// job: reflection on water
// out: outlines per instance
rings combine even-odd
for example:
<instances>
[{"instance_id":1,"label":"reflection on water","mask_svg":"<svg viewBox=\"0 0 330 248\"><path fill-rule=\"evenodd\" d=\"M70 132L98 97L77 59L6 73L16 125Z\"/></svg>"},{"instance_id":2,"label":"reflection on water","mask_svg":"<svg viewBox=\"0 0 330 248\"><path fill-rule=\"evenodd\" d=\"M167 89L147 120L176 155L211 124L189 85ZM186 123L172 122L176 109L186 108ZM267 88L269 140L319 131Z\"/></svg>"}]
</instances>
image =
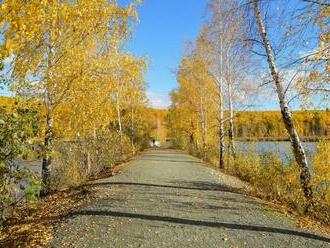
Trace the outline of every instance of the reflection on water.
<instances>
[{"instance_id":1,"label":"reflection on water","mask_svg":"<svg viewBox=\"0 0 330 248\"><path fill-rule=\"evenodd\" d=\"M237 142L237 148L239 151L246 152L251 151L251 149L259 154L272 153L278 154L284 162L288 163L293 156L291 150L291 146L290 142L276 141L277 142L271 141L259 141L257 142ZM303 145L309 162L311 162L311 159L316 153L317 142L303 142Z\"/></svg>"}]
</instances>

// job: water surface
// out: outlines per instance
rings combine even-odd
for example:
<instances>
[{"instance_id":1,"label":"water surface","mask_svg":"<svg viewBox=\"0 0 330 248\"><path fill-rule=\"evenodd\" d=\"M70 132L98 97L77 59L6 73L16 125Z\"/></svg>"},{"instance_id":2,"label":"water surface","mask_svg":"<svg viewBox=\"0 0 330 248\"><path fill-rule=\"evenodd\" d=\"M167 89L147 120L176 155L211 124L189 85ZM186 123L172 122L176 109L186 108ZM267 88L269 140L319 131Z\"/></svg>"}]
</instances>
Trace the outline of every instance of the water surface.
<instances>
[{"instance_id":1,"label":"water surface","mask_svg":"<svg viewBox=\"0 0 330 248\"><path fill-rule=\"evenodd\" d=\"M291 158L293 158L292 152L291 149L291 143L286 141L258 141L256 142L237 142L237 147L238 151L247 152L251 151L251 149L261 155L267 153L274 153L279 155L283 162L289 162ZM310 163L312 157L316 154L317 150L317 142L303 142L303 146L305 150L307 157Z\"/></svg>"}]
</instances>

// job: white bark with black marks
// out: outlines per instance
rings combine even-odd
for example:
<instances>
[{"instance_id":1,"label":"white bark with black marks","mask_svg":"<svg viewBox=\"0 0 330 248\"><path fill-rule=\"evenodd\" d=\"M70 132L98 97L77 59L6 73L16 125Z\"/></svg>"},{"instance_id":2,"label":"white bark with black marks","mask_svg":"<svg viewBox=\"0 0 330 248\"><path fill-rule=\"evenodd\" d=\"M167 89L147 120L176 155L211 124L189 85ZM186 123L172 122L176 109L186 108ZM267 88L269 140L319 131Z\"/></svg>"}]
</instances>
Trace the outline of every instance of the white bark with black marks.
<instances>
[{"instance_id":1,"label":"white bark with black marks","mask_svg":"<svg viewBox=\"0 0 330 248\"><path fill-rule=\"evenodd\" d=\"M224 123L223 118L224 120L223 107L223 75L221 75L223 73L222 66L223 68L222 41L222 37L220 37L220 53L219 57L220 66L219 64L220 70L219 68L220 75L218 85L219 103L218 124L219 122L219 168L223 169L224 167L224 154L225 150L224 139L225 135L224 128Z\"/></svg>"},{"instance_id":2,"label":"white bark with black marks","mask_svg":"<svg viewBox=\"0 0 330 248\"><path fill-rule=\"evenodd\" d=\"M295 159L300 169L300 181L305 197L307 201L306 212L313 202L313 193L312 188L310 184L311 179L311 175L308 166L308 164L303 146L300 140L299 136L295 127L291 113L289 110L288 103L285 94L284 88L277 69L273 52L270 42L267 36L259 5L258 0L253 1L255 15L257 22L260 34L265 50L269 67L273 80L275 84L278 97L279 101L283 120L285 127L289 134L292 146Z\"/></svg>"}]
</instances>

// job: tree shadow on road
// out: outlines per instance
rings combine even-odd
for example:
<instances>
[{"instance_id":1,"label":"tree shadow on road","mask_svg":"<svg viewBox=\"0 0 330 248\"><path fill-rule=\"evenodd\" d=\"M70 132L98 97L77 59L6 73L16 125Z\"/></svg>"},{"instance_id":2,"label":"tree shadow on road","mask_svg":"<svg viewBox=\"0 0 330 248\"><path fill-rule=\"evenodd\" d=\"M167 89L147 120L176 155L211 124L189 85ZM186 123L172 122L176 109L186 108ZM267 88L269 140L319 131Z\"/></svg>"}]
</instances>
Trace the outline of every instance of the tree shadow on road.
<instances>
[{"instance_id":1,"label":"tree shadow on road","mask_svg":"<svg viewBox=\"0 0 330 248\"><path fill-rule=\"evenodd\" d=\"M134 213L128 213L113 211L84 210L73 212L73 215L96 216L106 216L126 218L155 221L167 222L171 223L187 225L200 226L219 228L224 228L229 229L262 232L281 234L284 234L292 236L296 236L304 238L309 239L317 240L330 243L330 239L329 238L310 233L299 231L279 228L251 225L238 224L221 222L214 222L197 220L185 219L181 218L164 216L150 215Z\"/></svg>"},{"instance_id":2,"label":"tree shadow on road","mask_svg":"<svg viewBox=\"0 0 330 248\"><path fill-rule=\"evenodd\" d=\"M143 155L140 159L148 158L149 159L153 159L158 161L161 159L168 161L169 161L174 158L177 158L174 160L179 161L194 162L198 162L202 163L202 161L196 158L189 155L184 154L180 153L166 153L162 154L158 153L152 154L148 153L150 154L143 154ZM180 158L181 156L181 159L178 158L178 154Z\"/></svg>"},{"instance_id":3,"label":"tree shadow on road","mask_svg":"<svg viewBox=\"0 0 330 248\"><path fill-rule=\"evenodd\" d=\"M134 186L152 187L163 188L180 189L189 190L210 191L215 191L230 192L234 193L239 191L238 190L234 188L225 185L208 183L202 184L201 183L195 184L195 188L193 183L190 185L184 186L186 185L181 185L179 181L176 185L174 180L174 184L159 184L145 183L125 182L97 182L89 184L89 186L109 186L113 185Z\"/></svg>"},{"instance_id":4,"label":"tree shadow on road","mask_svg":"<svg viewBox=\"0 0 330 248\"><path fill-rule=\"evenodd\" d=\"M199 164L203 164L203 163L199 161L189 160L178 160L168 159L164 159L154 158L156 159L148 158L141 158L138 160L143 161L148 161L163 162L180 163L188 163Z\"/></svg>"}]
</instances>

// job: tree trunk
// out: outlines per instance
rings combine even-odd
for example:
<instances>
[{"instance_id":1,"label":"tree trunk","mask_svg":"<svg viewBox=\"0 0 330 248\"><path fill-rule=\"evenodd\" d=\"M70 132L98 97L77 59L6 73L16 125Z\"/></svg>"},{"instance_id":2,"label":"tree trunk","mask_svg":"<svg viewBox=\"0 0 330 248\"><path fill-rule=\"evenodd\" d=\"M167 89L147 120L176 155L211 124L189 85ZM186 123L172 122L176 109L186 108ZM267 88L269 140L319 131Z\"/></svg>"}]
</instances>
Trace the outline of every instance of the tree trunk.
<instances>
[{"instance_id":1,"label":"tree trunk","mask_svg":"<svg viewBox=\"0 0 330 248\"><path fill-rule=\"evenodd\" d=\"M231 157L235 157L234 135L234 120L233 122L234 115L233 108L232 89L232 71L231 66L230 55L228 51L227 58L227 65L228 75L227 86L228 90L229 116L229 130L228 134L229 138L229 160Z\"/></svg>"},{"instance_id":2,"label":"tree trunk","mask_svg":"<svg viewBox=\"0 0 330 248\"><path fill-rule=\"evenodd\" d=\"M134 136L135 126L134 111L133 107L132 106L131 113L131 138L132 152L134 156L135 152L135 146L134 142L135 142L134 138L135 134Z\"/></svg>"},{"instance_id":3,"label":"tree trunk","mask_svg":"<svg viewBox=\"0 0 330 248\"><path fill-rule=\"evenodd\" d=\"M203 96L200 96L200 121L202 132L202 136L203 152L202 150L203 155L202 156L205 161L207 156L206 151L207 144L206 131L206 117L204 105L204 101Z\"/></svg>"},{"instance_id":4,"label":"tree trunk","mask_svg":"<svg viewBox=\"0 0 330 248\"><path fill-rule=\"evenodd\" d=\"M224 143L224 131L223 112L223 77L222 72L223 74L222 67L223 60L222 53L222 38L219 39L221 39L220 42L220 69L219 67L220 75L218 88L219 100L219 111L218 115L219 129L219 168L223 169L224 167L224 152L225 148Z\"/></svg>"},{"instance_id":5,"label":"tree trunk","mask_svg":"<svg viewBox=\"0 0 330 248\"><path fill-rule=\"evenodd\" d=\"M53 133L53 118L51 112L52 111L48 111L46 119L46 126L44 142L44 150L42 164L42 181L44 185L42 191L41 189L40 195L43 196L47 195L50 189L50 179L51 167L52 159L51 154L52 150L51 145L52 147Z\"/></svg>"},{"instance_id":6,"label":"tree trunk","mask_svg":"<svg viewBox=\"0 0 330 248\"><path fill-rule=\"evenodd\" d=\"M231 157L235 157L235 152L234 135L234 124L233 115L234 117L232 102L232 97L230 93L229 94L229 135L229 154ZM231 88L230 84L228 87ZM231 89L228 90L231 91Z\"/></svg>"},{"instance_id":7,"label":"tree trunk","mask_svg":"<svg viewBox=\"0 0 330 248\"><path fill-rule=\"evenodd\" d=\"M300 181L307 203L305 210L307 212L309 208L313 202L313 192L310 184L311 176L308 165L304 149L301 142L298 134L294 125L291 113L289 110L287 101L281 80L278 72L276 67L275 60L271 46L267 36L264 24L261 15L258 0L254 0L254 10L259 30L264 46L271 74L275 83L280 105L282 116L283 121L287 130L289 134L291 143L296 161L300 169Z\"/></svg>"},{"instance_id":8,"label":"tree trunk","mask_svg":"<svg viewBox=\"0 0 330 248\"><path fill-rule=\"evenodd\" d=\"M196 149L196 145L194 131L193 132L194 128L194 125L192 120L190 120L191 131L189 137L190 143L190 147L192 151L193 155L194 154Z\"/></svg>"},{"instance_id":9,"label":"tree trunk","mask_svg":"<svg viewBox=\"0 0 330 248\"><path fill-rule=\"evenodd\" d=\"M223 103L222 90L222 83L220 83L219 86L219 96L220 94L219 101L219 140L219 168L223 169L224 167L224 149L225 151L224 140L225 133L224 131L223 112L223 106L222 101Z\"/></svg>"},{"instance_id":10,"label":"tree trunk","mask_svg":"<svg viewBox=\"0 0 330 248\"><path fill-rule=\"evenodd\" d=\"M119 130L120 140L120 157L122 154L122 149L123 143L122 145L123 140L121 139L123 139L122 130L122 123L121 119L120 104L119 94L117 91L117 105L116 103L117 112L118 124L119 128L118 132Z\"/></svg>"}]
</instances>

